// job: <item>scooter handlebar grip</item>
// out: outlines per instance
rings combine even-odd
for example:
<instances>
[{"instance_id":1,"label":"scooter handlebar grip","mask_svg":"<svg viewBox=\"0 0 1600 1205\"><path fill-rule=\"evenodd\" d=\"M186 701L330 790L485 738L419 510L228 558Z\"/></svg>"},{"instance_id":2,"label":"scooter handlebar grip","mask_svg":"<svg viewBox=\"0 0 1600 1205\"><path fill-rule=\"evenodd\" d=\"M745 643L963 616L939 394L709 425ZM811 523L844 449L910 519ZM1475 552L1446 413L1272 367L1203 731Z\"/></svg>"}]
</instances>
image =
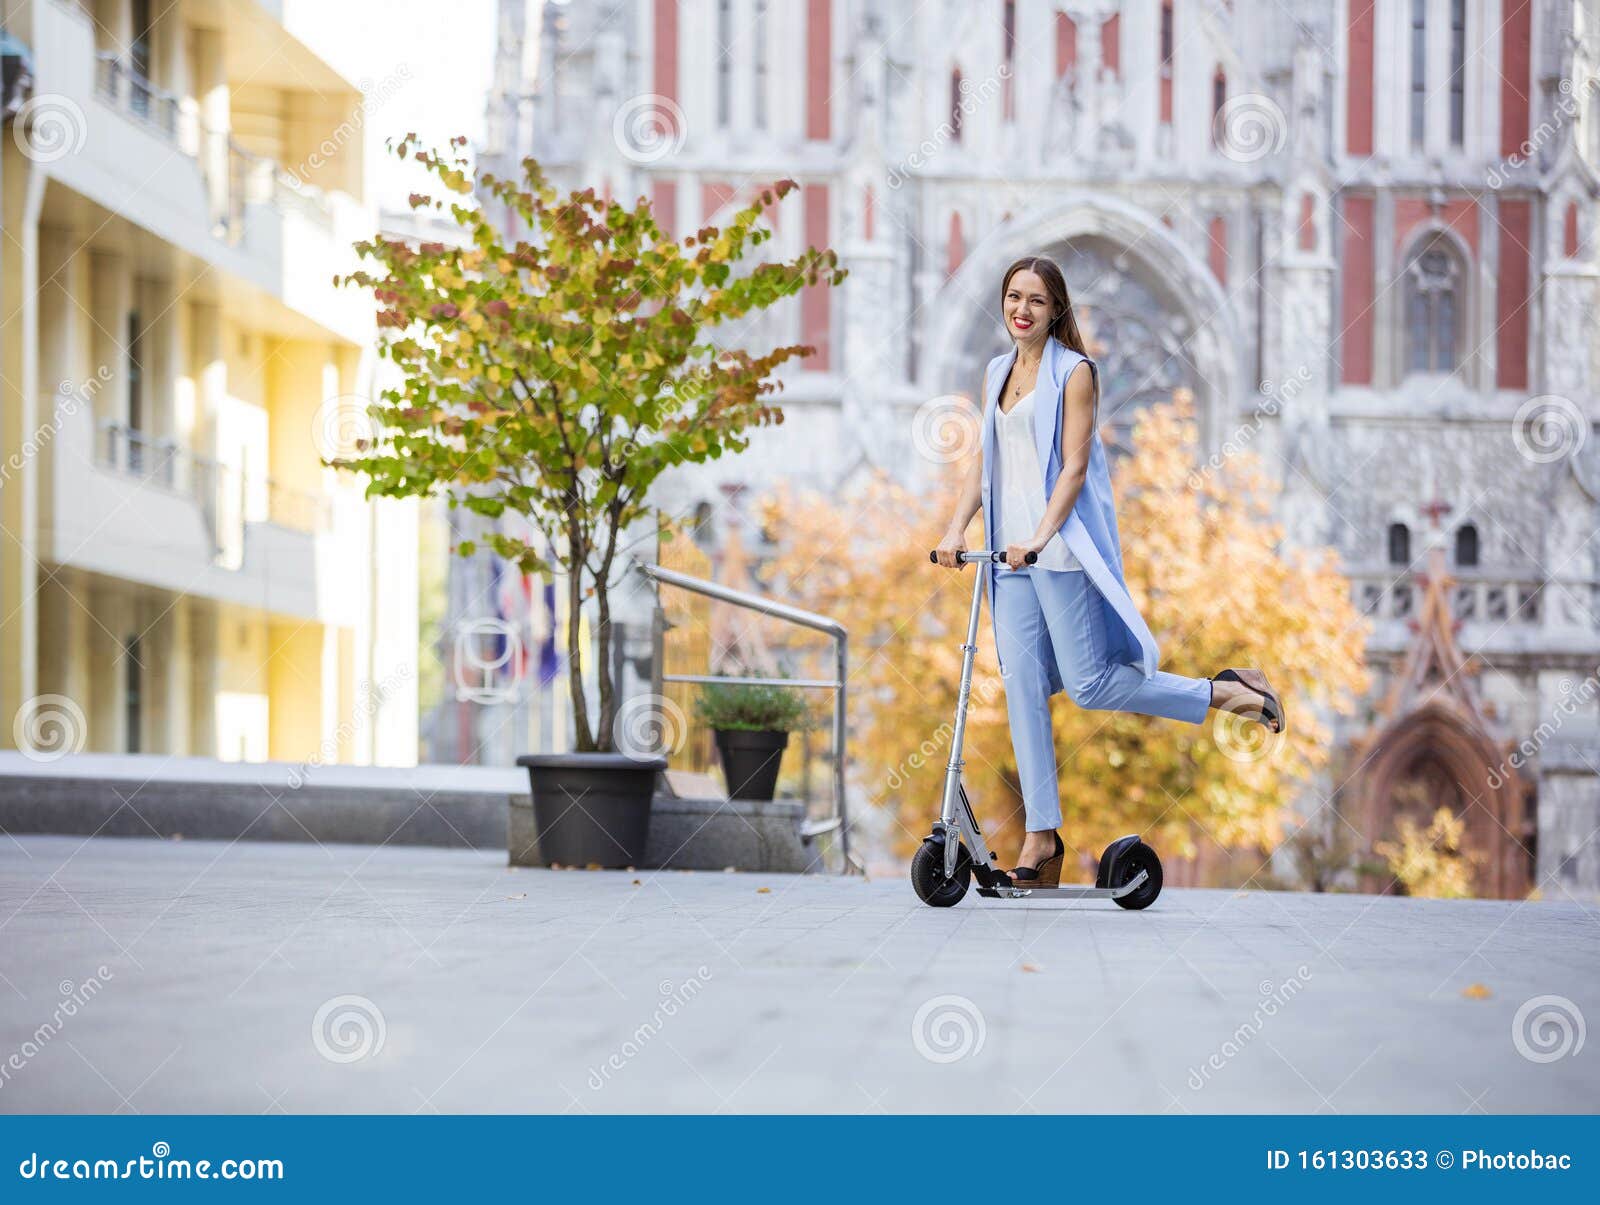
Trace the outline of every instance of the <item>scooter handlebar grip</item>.
<instances>
[{"instance_id":1,"label":"scooter handlebar grip","mask_svg":"<svg viewBox=\"0 0 1600 1205\"><path fill-rule=\"evenodd\" d=\"M1038 553L1030 550L1025 556L1025 563L1032 565L1038 561ZM1003 552L990 552L987 557L992 561L1003 562L1005 557ZM931 563L938 563L938 555L937 550L929 551L929 558ZM961 553L963 562L971 553Z\"/></svg>"}]
</instances>

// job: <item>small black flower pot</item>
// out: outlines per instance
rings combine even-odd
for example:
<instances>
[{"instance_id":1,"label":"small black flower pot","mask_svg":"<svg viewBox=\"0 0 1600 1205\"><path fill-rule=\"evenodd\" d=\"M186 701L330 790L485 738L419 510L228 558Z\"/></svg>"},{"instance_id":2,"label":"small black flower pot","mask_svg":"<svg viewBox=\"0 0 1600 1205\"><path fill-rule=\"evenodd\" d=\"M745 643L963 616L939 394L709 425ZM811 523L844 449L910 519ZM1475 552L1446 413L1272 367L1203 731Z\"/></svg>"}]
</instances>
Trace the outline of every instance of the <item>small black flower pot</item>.
<instances>
[{"instance_id":1,"label":"small black flower pot","mask_svg":"<svg viewBox=\"0 0 1600 1205\"><path fill-rule=\"evenodd\" d=\"M512 865L545 866L558 863L567 866L617 868L641 865L645 856L651 805L659 773L668 767L665 757L636 758L616 753L568 753L520 756L516 762L529 770L532 805L530 810L513 801L508 831L509 860Z\"/></svg>"},{"instance_id":2,"label":"small black flower pot","mask_svg":"<svg viewBox=\"0 0 1600 1205\"><path fill-rule=\"evenodd\" d=\"M745 800L773 800L783 752L789 740L788 731L764 730L715 729L715 738L725 774L730 798Z\"/></svg>"}]
</instances>

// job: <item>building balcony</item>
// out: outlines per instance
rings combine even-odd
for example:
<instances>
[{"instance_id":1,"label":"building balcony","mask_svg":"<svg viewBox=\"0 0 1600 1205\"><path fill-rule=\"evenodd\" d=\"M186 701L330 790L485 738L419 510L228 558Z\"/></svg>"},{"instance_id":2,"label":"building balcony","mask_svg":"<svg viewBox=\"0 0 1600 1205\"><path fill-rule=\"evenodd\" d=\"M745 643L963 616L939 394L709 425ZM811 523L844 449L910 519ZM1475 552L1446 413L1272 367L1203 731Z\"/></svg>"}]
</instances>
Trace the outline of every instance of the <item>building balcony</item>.
<instances>
[{"instance_id":1,"label":"building balcony","mask_svg":"<svg viewBox=\"0 0 1600 1205\"><path fill-rule=\"evenodd\" d=\"M270 157L250 148L238 130L207 128L195 98L175 96L134 71L116 54L97 50L93 23L79 10L55 0L34 0L36 96L50 95L72 124L69 153L40 158L38 166L49 178L199 260L254 287L321 328L350 343L364 343L371 334L371 308L356 291L334 287L332 274L356 266L352 243L371 234L375 224L359 200L340 190L315 186ZM359 92L320 64L317 93L313 97L331 132L362 103ZM353 158L352 177L359 180L359 140L336 152ZM248 30L229 32L234 40L253 36ZM294 42L303 57L315 58Z\"/></svg>"},{"instance_id":2,"label":"building balcony","mask_svg":"<svg viewBox=\"0 0 1600 1205\"><path fill-rule=\"evenodd\" d=\"M325 624L347 626L355 620L351 600L360 596L353 578L360 558L344 554L352 526L331 496L306 493L197 454L168 439L154 437L118 423L100 422L67 399L57 407L53 436L39 454L52 457L51 486L43 502L43 555L46 560L110 577Z\"/></svg>"},{"instance_id":3,"label":"building balcony","mask_svg":"<svg viewBox=\"0 0 1600 1205\"><path fill-rule=\"evenodd\" d=\"M1452 568L1451 614L1461 625L1457 640L1465 652L1504 656L1600 647L1600 584L1578 577L1546 578L1498 573L1480 568ZM1374 652L1396 653L1413 642L1412 623L1418 618L1424 590L1409 570L1368 567L1349 572L1353 602L1374 624L1370 646Z\"/></svg>"}]
</instances>

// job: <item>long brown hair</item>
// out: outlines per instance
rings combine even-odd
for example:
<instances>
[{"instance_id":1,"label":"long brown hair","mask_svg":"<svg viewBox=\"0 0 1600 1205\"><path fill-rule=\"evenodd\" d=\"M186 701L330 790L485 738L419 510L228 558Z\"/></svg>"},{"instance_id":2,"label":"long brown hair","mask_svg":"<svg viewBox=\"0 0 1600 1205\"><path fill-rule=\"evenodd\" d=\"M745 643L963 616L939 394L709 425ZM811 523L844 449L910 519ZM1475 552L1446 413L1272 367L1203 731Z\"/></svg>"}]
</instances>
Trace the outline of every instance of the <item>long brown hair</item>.
<instances>
[{"instance_id":1,"label":"long brown hair","mask_svg":"<svg viewBox=\"0 0 1600 1205\"><path fill-rule=\"evenodd\" d=\"M1003 276L1000 292L1001 310L1004 314L1004 300L1013 276L1020 270L1033 271L1044 283L1047 294L1057 313L1048 333L1063 345L1090 360L1093 378L1095 414L1093 421L1097 424L1099 393L1098 367L1088 355L1087 348L1076 320L1075 312L1063 274L1052 259L1042 256L1026 256L1013 261Z\"/></svg>"}]
</instances>

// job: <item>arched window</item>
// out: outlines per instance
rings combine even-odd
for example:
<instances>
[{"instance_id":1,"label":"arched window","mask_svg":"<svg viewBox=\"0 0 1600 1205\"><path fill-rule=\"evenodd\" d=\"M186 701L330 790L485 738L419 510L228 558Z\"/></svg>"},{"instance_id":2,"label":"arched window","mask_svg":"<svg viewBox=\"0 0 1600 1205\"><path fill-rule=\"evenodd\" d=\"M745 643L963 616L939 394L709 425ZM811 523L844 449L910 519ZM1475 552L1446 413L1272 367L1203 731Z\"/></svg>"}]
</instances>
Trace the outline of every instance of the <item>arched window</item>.
<instances>
[{"instance_id":1,"label":"arched window","mask_svg":"<svg viewBox=\"0 0 1600 1205\"><path fill-rule=\"evenodd\" d=\"M958 68L952 71L950 79L950 123L952 130L952 141L961 142L962 122L962 77L961 72Z\"/></svg>"},{"instance_id":2,"label":"arched window","mask_svg":"<svg viewBox=\"0 0 1600 1205\"><path fill-rule=\"evenodd\" d=\"M1406 372L1452 373L1459 365L1463 306L1463 284L1465 276L1459 257L1447 239L1437 235L1421 245L1408 262L1404 271Z\"/></svg>"},{"instance_id":3,"label":"arched window","mask_svg":"<svg viewBox=\"0 0 1600 1205\"><path fill-rule=\"evenodd\" d=\"M1408 527L1403 523L1392 523L1388 530L1388 553L1390 563L1394 565L1408 565L1410 561L1410 535Z\"/></svg>"},{"instance_id":4,"label":"arched window","mask_svg":"<svg viewBox=\"0 0 1600 1205\"><path fill-rule=\"evenodd\" d=\"M1479 564L1479 544L1478 531L1473 523L1465 523L1457 529L1455 537L1455 560L1458 567L1473 567Z\"/></svg>"}]
</instances>

